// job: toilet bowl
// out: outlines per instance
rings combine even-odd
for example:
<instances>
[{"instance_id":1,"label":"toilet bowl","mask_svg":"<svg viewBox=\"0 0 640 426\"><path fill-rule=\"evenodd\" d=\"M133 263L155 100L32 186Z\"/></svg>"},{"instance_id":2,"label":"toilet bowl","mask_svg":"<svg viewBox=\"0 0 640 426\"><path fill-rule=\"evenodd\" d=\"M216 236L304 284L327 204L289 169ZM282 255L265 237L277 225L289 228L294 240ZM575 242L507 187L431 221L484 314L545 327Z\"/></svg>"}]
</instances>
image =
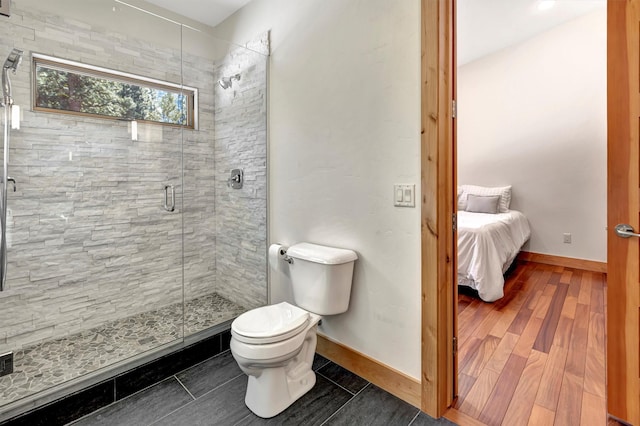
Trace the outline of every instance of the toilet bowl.
<instances>
[{"instance_id":1,"label":"toilet bowl","mask_svg":"<svg viewBox=\"0 0 640 426\"><path fill-rule=\"evenodd\" d=\"M311 370L316 346L316 331L320 316L303 310L287 303L283 303L258 308L241 315L232 325L231 351L241 370L248 375L248 382L245 403L256 415L265 418L273 417L284 410L313 387L315 383L315 373Z\"/></svg>"},{"instance_id":2,"label":"toilet bowl","mask_svg":"<svg viewBox=\"0 0 640 426\"><path fill-rule=\"evenodd\" d=\"M234 320L231 327L231 351L240 368L248 377L248 382L245 403L250 410L260 417L269 418L282 412L315 385L316 379L312 367L317 341L317 327L322 315L335 315L346 311L348 307L354 263L358 256L353 251L305 243L299 243L289 248L285 257L290 271L294 299L297 306L286 302L260 307L244 313Z\"/></svg>"}]
</instances>

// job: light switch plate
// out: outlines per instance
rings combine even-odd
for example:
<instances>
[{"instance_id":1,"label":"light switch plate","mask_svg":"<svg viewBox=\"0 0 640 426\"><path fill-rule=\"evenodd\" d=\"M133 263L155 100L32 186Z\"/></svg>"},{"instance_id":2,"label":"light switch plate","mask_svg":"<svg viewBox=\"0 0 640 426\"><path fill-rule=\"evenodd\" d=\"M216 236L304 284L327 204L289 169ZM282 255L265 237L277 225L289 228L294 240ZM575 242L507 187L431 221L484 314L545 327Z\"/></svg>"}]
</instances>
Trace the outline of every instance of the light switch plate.
<instances>
[{"instance_id":1,"label":"light switch plate","mask_svg":"<svg viewBox=\"0 0 640 426\"><path fill-rule=\"evenodd\" d=\"M394 206L401 207L415 207L415 184L394 184Z\"/></svg>"}]
</instances>

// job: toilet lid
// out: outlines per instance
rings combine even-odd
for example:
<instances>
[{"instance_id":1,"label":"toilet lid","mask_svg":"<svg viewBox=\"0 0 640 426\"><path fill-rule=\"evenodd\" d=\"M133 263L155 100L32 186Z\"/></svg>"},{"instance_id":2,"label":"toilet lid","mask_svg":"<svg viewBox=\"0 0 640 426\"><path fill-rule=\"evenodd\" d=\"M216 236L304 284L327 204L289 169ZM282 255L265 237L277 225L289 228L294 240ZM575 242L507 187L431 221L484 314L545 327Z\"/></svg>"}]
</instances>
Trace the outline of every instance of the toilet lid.
<instances>
[{"instance_id":1,"label":"toilet lid","mask_svg":"<svg viewBox=\"0 0 640 426\"><path fill-rule=\"evenodd\" d=\"M242 314L233 321L232 326L232 331L238 335L246 338L260 340L268 340L273 341L272 338L284 335L295 335L306 326L309 320L309 313L304 310L285 302L281 303L262 307L251 310Z\"/></svg>"}]
</instances>

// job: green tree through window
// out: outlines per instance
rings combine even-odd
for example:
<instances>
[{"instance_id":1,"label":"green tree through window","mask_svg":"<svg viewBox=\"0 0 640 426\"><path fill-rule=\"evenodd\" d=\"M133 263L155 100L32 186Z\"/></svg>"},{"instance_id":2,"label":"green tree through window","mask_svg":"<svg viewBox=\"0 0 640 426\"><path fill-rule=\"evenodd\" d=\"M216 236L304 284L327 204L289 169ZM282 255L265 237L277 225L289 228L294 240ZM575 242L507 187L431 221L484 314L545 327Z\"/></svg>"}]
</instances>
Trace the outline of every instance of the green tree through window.
<instances>
[{"instance_id":1,"label":"green tree through window","mask_svg":"<svg viewBox=\"0 0 640 426\"><path fill-rule=\"evenodd\" d=\"M35 109L50 111L64 111L120 119L148 121L190 127L194 128L195 89L181 89L179 85L168 83L164 86L160 82L140 77L113 71L113 76L109 76L109 70L93 67L82 68L82 64L74 63L70 66L68 61L56 63L48 56L46 60L34 55L35 83Z\"/></svg>"}]
</instances>

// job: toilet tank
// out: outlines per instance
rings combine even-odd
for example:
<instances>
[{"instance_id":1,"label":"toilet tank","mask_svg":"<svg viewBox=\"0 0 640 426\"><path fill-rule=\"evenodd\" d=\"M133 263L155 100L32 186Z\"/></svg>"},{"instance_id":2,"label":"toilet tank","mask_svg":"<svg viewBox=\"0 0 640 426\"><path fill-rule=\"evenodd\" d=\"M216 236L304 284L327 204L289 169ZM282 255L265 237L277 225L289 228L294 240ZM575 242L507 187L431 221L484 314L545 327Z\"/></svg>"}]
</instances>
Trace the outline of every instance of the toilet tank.
<instances>
[{"instance_id":1,"label":"toilet tank","mask_svg":"<svg viewBox=\"0 0 640 426\"><path fill-rule=\"evenodd\" d=\"M352 283L354 263L357 258L357 254L351 250L330 247L308 243L298 243L288 248L287 255L293 260L289 267L295 304L300 307L314 313L321 315L333 315L343 313L348 309Z\"/></svg>"}]
</instances>

